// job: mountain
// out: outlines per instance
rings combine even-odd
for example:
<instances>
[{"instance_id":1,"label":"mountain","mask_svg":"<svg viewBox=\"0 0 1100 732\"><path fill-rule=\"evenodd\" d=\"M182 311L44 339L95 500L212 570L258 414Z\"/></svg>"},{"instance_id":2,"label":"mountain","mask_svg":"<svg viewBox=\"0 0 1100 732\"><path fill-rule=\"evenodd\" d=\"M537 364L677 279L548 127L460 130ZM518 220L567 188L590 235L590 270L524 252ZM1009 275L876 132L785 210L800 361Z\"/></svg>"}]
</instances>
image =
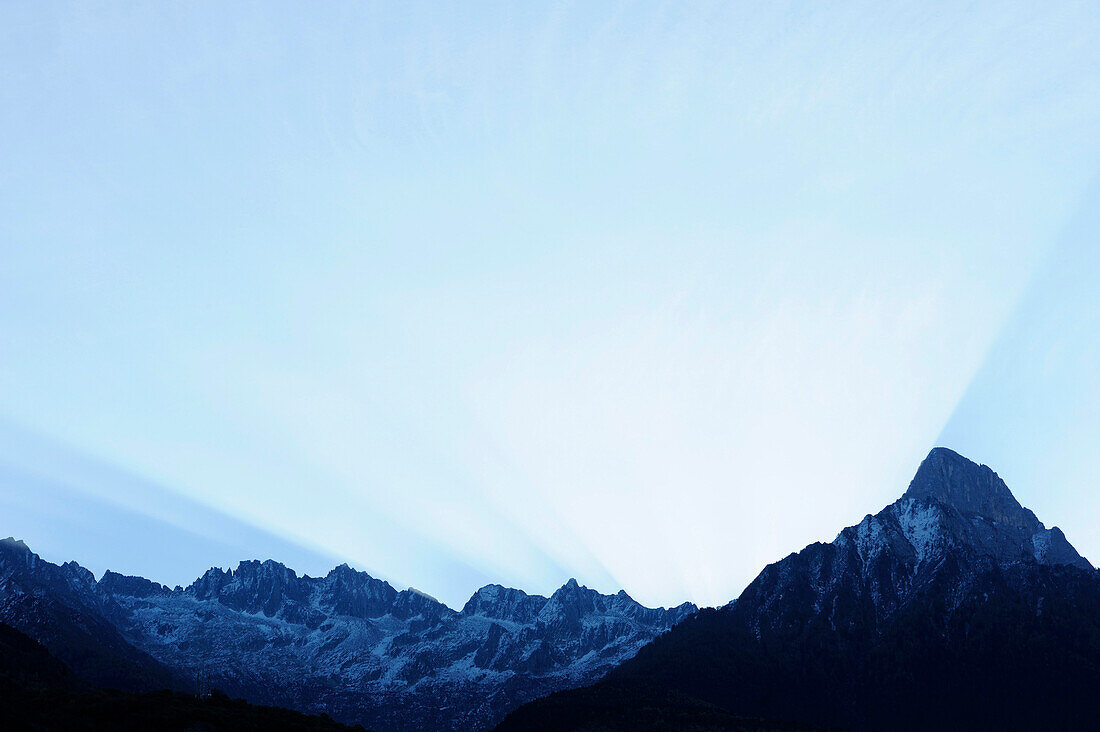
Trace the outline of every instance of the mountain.
<instances>
[{"instance_id":1,"label":"mountain","mask_svg":"<svg viewBox=\"0 0 1100 732\"><path fill-rule=\"evenodd\" d=\"M1021 506L995 472L939 447L924 460L904 496L883 510L842 531L833 543L816 543L767 567L733 604L699 612L656 640L593 687L560 693L524 706L501 723L499 730L661 729L629 719L632 706L649 705L658 719L665 712L664 695L675 694L742 715L782 718L849 729L1093 729L1100 712L1100 576L1056 528L1047 529L1031 511ZM588 709L583 719L603 718L598 728L579 724L577 709ZM701 722L696 729L722 729Z\"/></svg>"},{"instance_id":2,"label":"mountain","mask_svg":"<svg viewBox=\"0 0 1100 732\"><path fill-rule=\"evenodd\" d=\"M0 725L6 730L94 730L145 729L168 730L234 730L251 729L323 732L358 729L344 726L324 717L312 717L288 710L255 706L215 694L203 699L170 691L139 693L99 689L80 679L41 644L10 626L0 622Z\"/></svg>"},{"instance_id":3,"label":"mountain","mask_svg":"<svg viewBox=\"0 0 1100 732\"><path fill-rule=\"evenodd\" d=\"M45 647L9 625L0 623L0 686L7 688L46 688L74 690L86 685L75 676L67 666L49 654ZM10 714L4 714L1 718L9 718Z\"/></svg>"},{"instance_id":4,"label":"mountain","mask_svg":"<svg viewBox=\"0 0 1100 732\"><path fill-rule=\"evenodd\" d=\"M73 561L59 566L43 561L22 542L10 538L0 542L0 621L36 639L81 677L99 686L138 691L168 688L177 689L186 688L186 683L168 668L128 642L105 616L104 611L114 609L101 597L93 574Z\"/></svg>"},{"instance_id":5,"label":"mountain","mask_svg":"<svg viewBox=\"0 0 1100 732\"><path fill-rule=\"evenodd\" d=\"M697 609L688 603L672 609L644 608L623 592L605 596L571 580L547 598L493 584L479 589L459 612L415 590L397 590L387 583L341 564L323 577L298 576L292 569L273 561L244 561L234 570L211 569L186 588L171 589L149 580L108 571L97 582L88 571L71 562L59 567L42 560L21 543L10 539L0 543L0 618L40 641L81 676L102 685L144 689L162 686L214 688L257 704L278 705L361 724L377 730L473 730L490 727L519 704L552 692L591 683ZM80 663L87 651L101 660L92 665ZM141 673L161 681L151 684Z\"/></svg>"}]
</instances>

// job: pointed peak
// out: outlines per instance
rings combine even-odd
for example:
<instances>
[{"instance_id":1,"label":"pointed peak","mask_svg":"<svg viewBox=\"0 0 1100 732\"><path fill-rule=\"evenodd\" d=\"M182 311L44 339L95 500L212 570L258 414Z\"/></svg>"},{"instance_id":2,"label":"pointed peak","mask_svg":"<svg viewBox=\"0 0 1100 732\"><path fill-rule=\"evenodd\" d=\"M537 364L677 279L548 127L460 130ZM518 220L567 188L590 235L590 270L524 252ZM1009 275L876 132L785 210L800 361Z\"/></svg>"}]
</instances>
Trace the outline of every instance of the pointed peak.
<instances>
[{"instance_id":1,"label":"pointed peak","mask_svg":"<svg viewBox=\"0 0 1100 732\"><path fill-rule=\"evenodd\" d=\"M346 562L332 568L326 575L326 577L353 577L358 575L359 573L351 567Z\"/></svg>"},{"instance_id":2,"label":"pointed peak","mask_svg":"<svg viewBox=\"0 0 1100 732\"><path fill-rule=\"evenodd\" d=\"M974 462L957 452L945 446L934 446L929 452L925 459L940 459L961 462L976 465Z\"/></svg>"},{"instance_id":3,"label":"pointed peak","mask_svg":"<svg viewBox=\"0 0 1100 732\"><path fill-rule=\"evenodd\" d=\"M967 514L976 514L994 521L1022 527L1037 529L1041 526L1034 514L1019 503L1001 478L988 466L980 465L945 447L935 447L924 459L903 498L915 499L931 498Z\"/></svg>"},{"instance_id":4,"label":"pointed peak","mask_svg":"<svg viewBox=\"0 0 1100 732\"><path fill-rule=\"evenodd\" d=\"M387 582L375 578L367 572L355 569L345 562L330 570L324 577L329 580L338 580L342 582L354 584L381 583L388 586Z\"/></svg>"},{"instance_id":5,"label":"pointed peak","mask_svg":"<svg viewBox=\"0 0 1100 732\"><path fill-rule=\"evenodd\" d=\"M232 570L223 570L218 567L211 567L185 589L199 597L206 598L216 596L221 587L232 578Z\"/></svg>"},{"instance_id":6,"label":"pointed peak","mask_svg":"<svg viewBox=\"0 0 1100 732\"><path fill-rule=\"evenodd\" d=\"M92 572L75 561L67 561L60 566L71 575L86 584L95 584L96 580Z\"/></svg>"},{"instance_id":7,"label":"pointed peak","mask_svg":"<svg viewBox=\"0 0 1100 732\"><path fill-rule=\"evenodd\" d=\"M551 595L550 601L570 603L590 603L595 598L601 595L597 591L579 583L575 578L571 578Z\"/></svg>"},{"instance_id":8,"label":"pointed peak","mask_svg":"<svg viewBox=\"0 0 1100 732\"><path fill-rule=\"evenodd\" d=\"M941 474L951 475L957 472L965 474L974 474L985 471L996 474L986 466L975 462L957 452L946 447L938 446L932 448L922 462L913 481L915 484L923 472L926 477Z\"/></svg>"},{"instance_id":9,"label":"pointed peak","mask_svg":"<svg viewBox=\"0 0 1100 732\"><path fill-rule=\"evenodd\" d=\"M21 540L10 536L1 540L0 541L0 545L16 550L28 553L32 553L28 545Z\"/></svg>"}]
</instances>

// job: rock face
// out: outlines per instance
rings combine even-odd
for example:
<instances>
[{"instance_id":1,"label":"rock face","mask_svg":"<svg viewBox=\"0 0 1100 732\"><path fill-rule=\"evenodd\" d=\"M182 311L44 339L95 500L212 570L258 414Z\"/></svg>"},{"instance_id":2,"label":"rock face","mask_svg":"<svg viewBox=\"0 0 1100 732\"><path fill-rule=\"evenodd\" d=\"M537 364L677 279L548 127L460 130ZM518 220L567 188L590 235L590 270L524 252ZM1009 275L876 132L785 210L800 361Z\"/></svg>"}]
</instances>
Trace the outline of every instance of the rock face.
<instances>
[{"instance_id":1,"label":"rock face","mask_svg":"<svg viewBox=\"0 0 1100 732\"><path fill-rule=\"evenodd\" d=\"M489 727L517 705L553 691L591 683L696 609L690 604L667 610L642 607L623 592L606 597L571 580L548 599L492 584L475 592L460 613L415 590L397 590L387 583L342 564L320 578L301 576L278 562L245 561L234 570L211 569L185 589L172 590L149 580L107 572L99 581L74 562L59 567L42 560L18 541L0 542L0 619L36 638L64 660L92 646L112 655L102 667L136 667L136 688L186 684L208 686L256 703L285 706L362 724L376 730L471 730ZM84 633L75 644L56 629L73 632L63 620L75 612ZM37 619L46 613L52 626ZM93 679L111 684L115 677Z\"/></svg>"},{"instance_id":2,"label":"rock face","mask_svg":"<svg viewBox=\"0 0 1100 732\"><path fill-rule=\"evenodd\" d=\"M998 475L985 465L979 466L946 448L936 448L925 459L901 501L886 510L905 522L906 536L915 547L924 547L922 536L917 533L925 522L931 522L960 546L970 546L997 558L1002 564L1015 562L1022 557L1031 557L1046 565L1070 565L1092 570L1091 564L1077 553L1057 527L1047 530L1031 511L1021 506Z\"/></svg>"},{"instance_id":3,"label":"rock face","mask_svg":"<svg viewBox=\"0 0 1100 732\"><path fill-rule=\"evenodd\" d=\"M60 566L43 561L22 542L10 538L0 541L0 621L34 638L83 678L97 685L128 690L144 690L158 688L179 688L185 685L181 678L127 641L107 618L103 610L119 612L120 608L101 598L96 581L91 572L74 562L68 562Z\"/></svg>"},{"instance_id":4,"label":"rock face","mask_svg":"<svg viewBox=\"0 0 1100 732\"><path fill-rule=\"evenodd\" d=\"M927 456L903 497L880 512L841 532L832 544L816 543L766 568L734 603L718 610L702 610L647 647L591 689L557 695L526 706L510 716L501 729L568 729L578 710L620 704L623 698L647 699L651 688L667 689L739 714L858 729L1090 729L1100 714L1100 576L1055 527L1047 530L1031 511L1021 506L995 472L939 447Z\"/></svg>"}]
</instances>

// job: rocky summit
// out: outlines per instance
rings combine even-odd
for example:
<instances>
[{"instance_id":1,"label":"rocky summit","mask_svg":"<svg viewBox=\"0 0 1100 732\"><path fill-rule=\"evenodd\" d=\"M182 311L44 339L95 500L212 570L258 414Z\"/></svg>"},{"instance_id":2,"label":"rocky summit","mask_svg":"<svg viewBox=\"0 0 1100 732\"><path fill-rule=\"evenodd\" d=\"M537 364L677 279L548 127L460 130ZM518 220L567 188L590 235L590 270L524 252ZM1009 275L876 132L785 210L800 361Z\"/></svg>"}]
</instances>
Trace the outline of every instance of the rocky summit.
<instances>
[{"instance_id":1,"label":"rocky summit","mask_svg":"<svg viewBox=\"0 0 1100 732\"><path fill-rule=\"evenodd\" d=\"M1044 565L1070 565L1092 570L1092 565L1080 556L1057 526L1048 530L1032 511L1020 505L1001 478L989 467L976 464L946 448L935 448L925 459L902 499L884 512L898 520L898 525L916 549L927 551L927 542L939 537L948 538L958 546L970 546L997 558L1002 563L1011 563L1023 557L1030 557Z\"/></svg>"},{"instance_id":2,"label":"rocky summit","mask_svg":"<svg viewBox=\"0 0 1100 732\"><path fill-rule=\"evenodd\" d=\"M684 716L685 698L707 710L849 729L1094 729L1100 707L1100 574L1076 551L1058 528L1048 529L1015 499L998 474L943 447L930 452L900 500L841 532L832 543L816 543L765 568L735 602L721 609L700 611L658 639L591 688L561 693L528 705L508 717L501 730L577 730L577 719L601 719L601 729L616 730L676 727L713 728ZM628 711L628 707L646 708L648 717Z\"/></svg>"}]
</instances>

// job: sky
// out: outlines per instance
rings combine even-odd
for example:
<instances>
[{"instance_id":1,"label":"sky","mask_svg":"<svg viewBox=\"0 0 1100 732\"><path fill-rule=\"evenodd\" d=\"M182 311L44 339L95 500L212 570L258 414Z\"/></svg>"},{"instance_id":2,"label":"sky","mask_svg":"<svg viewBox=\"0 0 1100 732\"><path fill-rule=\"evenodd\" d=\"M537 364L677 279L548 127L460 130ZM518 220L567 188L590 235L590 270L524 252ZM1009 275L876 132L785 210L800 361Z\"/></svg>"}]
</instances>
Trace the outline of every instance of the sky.
<instances>
[{"instance_id":1,"label":"sky","mask_svg":"<svg viewBox=\"0 0 1100 732\"><path fill-rule=\"evenodd\" d=\"M928 449L942 443L997 469L1021 500L1098 562L1100 396L1095 381L1100 305L1092 283L1100 269L1100 11L1094 3L194 3L37 3L0 5L0 534L20 537L43 556L185 585L208 568L268 556L315 576L341 561L457 606L489 581L547 594L571 577L607 593L623 588L646 605L724 604L767 564L856 522L900 496Z\"/></svg>"}]
</instances>

